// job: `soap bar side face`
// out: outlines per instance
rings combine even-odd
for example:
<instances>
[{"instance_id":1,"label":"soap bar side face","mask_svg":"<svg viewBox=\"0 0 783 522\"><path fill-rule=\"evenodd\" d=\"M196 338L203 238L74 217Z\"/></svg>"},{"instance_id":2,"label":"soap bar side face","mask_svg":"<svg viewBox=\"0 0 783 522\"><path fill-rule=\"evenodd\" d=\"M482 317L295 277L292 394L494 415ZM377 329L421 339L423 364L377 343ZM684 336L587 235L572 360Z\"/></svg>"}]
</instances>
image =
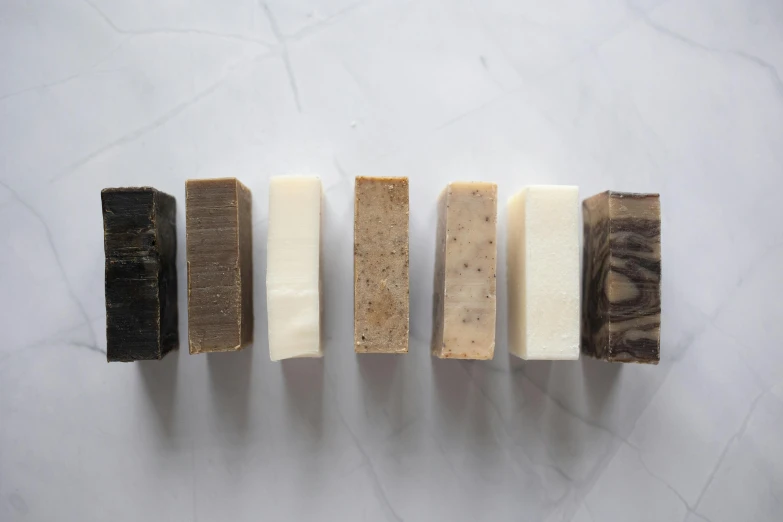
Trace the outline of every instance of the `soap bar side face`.
<instances>
[{"instance_id":1,"label":"soap bar side face","mask_svg":"<svg viewBox=\"0 0 783 522\"><path fill-rule=\"evenodd\" d=\"M585 294L583 330L583 351L589 355L610 361L658 364L660 357L660 315L661 307L660 288L661 266L660 233L660 203L658 194L636 194L608 192L585 201Z\"/></svg>"},{"instance_id":2,"label":"soap bar side face","mask_svg":"<svg viewBox=\"0 0 783 522\"><path fill-rule=\"evenodd\" d=\"M446 190L446 206L440 210L445 214L445 219L440 220L441 226L445 225L445 254L441 264L443 272L442 300L443 308L441 321L433 327L442 330L440 344L433 345L433 354L441 358L474 359L486 360L493 358L495 342L496 266L497 186L491 183L451 183Z\"/></svg>"},{"instance_id":3,"label":"soap bar side face","mask_svg":"<svg viewBox=\"0 0 783 522\"><path fill-rule=\"evenodd\" d=\"M165 352L179 346L178 316L178 288L176 264L177 250L176 217L176 198L157 190L156 197L156 217L155 221L160 265L158 288L160 303L160 342Z\"/></svg>"},{"instance_id":4,"label":"soap bar side face","mask_svg":"<svg viewBox=\"0 0 783 522\"><path fill-rule=\"evenodd\" d=\"M439 194L437 209L436 249L435 254L433 289L433 305L432 322L433 332L431 342L431 351L433 355L437 355L443 347L444 333L444 320L445 304L444 300L446 271L447 214L448 186Z\"/></svg>"},{"instance_id":5,"label":"soap bar side face","mask_svg":"<svg viewBox=\"0 0 783 522\"><path fill-rule=\"evenodd\" d=\"M241 338L239 343L243 346L253 342L254 334L253 274L253 268L252 255L253 251L252 230L252 196L250 190L237 180L238 216L239 264L241 289L240 298L240 306Z\"/></svg>"},{"instance_id":6,"label":"soap bar side face","mask_svg":"<svg viewBox=\"0 0 783 522\"><path fill-rule=\"evenodd\" d=\"M525 256L525 191L520 191L509 199L507 207L507 252L506 256L507 270L507 296L508 332L509 352L518 357L522 357L525 352L525 334L527 327L526 321L527 317L526 303L524 298L525 292L526 271Z\"/></svg>"},{"instance_id":7,"label":"soap bar side face","mask_svg":"<svg viewBox=\"0 0 783 522\"><path fill-rule=\"evenodd\" d=\"M605 192L591 197L583 201L583 255L582 328L582 353L600 359L606 358L609 346L609 304L605 291L606 281L609 271L609 193Z\"/></svg>"},{"instance_id":8,"label":"soap bar side face","mask_svg":"<svg viewBox=\"0 0 783 522\"><path fill-rule=\"evenodd\" d=\"M250 220L242 212L249 213L244 196L237 180L231 178L210 180L188 180L186 186L186 203L189 334L190 353L214 352L239 350L249 342L247 320L246 288L243 291L243 279L252 278L252 268L246 270L243 277L242 269L251 253L249 249L243 251L242 245L248 243L247 230L239 230L246 227Z\"/></svg>"},{"instance_id":9,"label":"soap bar side face","mask_svg":"<svg viewBox=\"0 0 783 522\"><path fill-rule=\"evenodd\" d=\"M356 179L355 194L354 267L354 321L355 351L359 353L406 353L408 349L409 319L409 191L407 178L368 178L360 177Z\"/></svg>"},{"instance_id":10,"label":"soap bar side face","mask_svg":"<svg viewBox=\"0 0 783 522\"><path fill-rule=\"evenodd\" d=\"M159 359L178 345L176 282L176 242L175 203L174 198L147 187L139 188L106 189L101 193L104 223L105 274L105 291L107 315L107 358L109 362Z\"/></svg>"},{"instance_id":11,"label":"soap bar side face","mask_svg":"<svg viewBox=\"0 0 783 522\"><path fill-rule=\"evenodd\" d=\"M295 357L318 357L322 355L321 336L321 257L320 253L321 235L321 180L314 177L283 177L271 179L270 186L269 222L267 258L267 291L270 359L274 361Z\"/></svg>"}]
</instances>

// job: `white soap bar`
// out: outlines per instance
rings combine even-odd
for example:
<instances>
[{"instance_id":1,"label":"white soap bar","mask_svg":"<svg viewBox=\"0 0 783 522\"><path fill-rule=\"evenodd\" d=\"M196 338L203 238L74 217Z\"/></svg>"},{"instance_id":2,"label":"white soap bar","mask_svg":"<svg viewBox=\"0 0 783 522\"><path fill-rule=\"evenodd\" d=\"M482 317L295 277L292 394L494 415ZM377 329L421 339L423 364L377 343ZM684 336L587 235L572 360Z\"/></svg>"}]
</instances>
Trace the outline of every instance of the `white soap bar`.
<instances>
[{"instance_id":1,"label":"white soap bar","mask_svg":"<svg viewBox=\"0 0 783 522\"><path fill-rule=\"evenodd\" d=\"M299 357L319 357L323 355L321 343L321 282L320 271L321 202L322 192L320 179L316 177L273 177L270 182L267 257L267 303L270 359L274 361Z\"/></svg>"},{"instance_id":2,"label":"white soap bar","mask_svg":"<svg viewBox=\"0 0 783 522\"><path fill-rule=\"evenodd\" d=\"M579 358L580 334L580 287L578 211L578 188L573 186L531 186L524 189L511 198L508 205L508 231L507 258L509 351L520 358L533 360L574 360Z\"/></svg>"}]
</instances>

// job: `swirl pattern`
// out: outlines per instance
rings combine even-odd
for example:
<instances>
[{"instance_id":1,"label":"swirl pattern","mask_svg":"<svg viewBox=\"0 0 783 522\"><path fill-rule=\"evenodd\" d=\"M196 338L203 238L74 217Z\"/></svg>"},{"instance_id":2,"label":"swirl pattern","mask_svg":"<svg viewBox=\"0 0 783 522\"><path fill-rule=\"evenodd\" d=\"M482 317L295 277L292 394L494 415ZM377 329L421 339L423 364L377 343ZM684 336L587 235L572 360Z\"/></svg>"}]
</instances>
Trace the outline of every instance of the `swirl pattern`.
<instances>
[{"instance_id":1,"label":"swirl pattern","mask_svg":"<svg viewBox=\"0 0 783 522\"><path fill-rule=\"evenodd\" d=\"M659 195L655 194L634 194L608 191L585 200L583 204L584 238L582 326L582 352L587 355L608 361L650 363L657 364L660 358L661 268L660 236L661 232Z\"/></svg>"}]
</instances>

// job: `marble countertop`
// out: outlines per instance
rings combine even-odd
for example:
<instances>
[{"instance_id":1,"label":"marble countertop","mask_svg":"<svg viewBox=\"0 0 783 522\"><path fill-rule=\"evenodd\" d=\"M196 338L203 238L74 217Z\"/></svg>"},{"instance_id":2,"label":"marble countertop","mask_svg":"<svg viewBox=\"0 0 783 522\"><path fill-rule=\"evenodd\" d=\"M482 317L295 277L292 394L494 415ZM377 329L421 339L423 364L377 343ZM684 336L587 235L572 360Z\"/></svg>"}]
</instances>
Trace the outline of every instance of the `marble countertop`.
<instances>
[{"instance_id":1,"label":"marble countertop","mask_svg":"<svg viewBox=\"0 0 783 522\"><path fill-rule=\"evenodd\" d=\"M775 0L420 0L193 0L185 2L150 0L5 0L0 7L0 256L0 521L139 521L310 520L624 522L778 521L783 508L783 208L783 3ZM658 367L613 365L592 361L523 363L506 353L505 270L500 263L498 347L491 362L436 361L428 353L437 194L449 180L495 180L502 203L524 184L578 184L583 197L610 189L660 192L663 210L663 280L662 361ZM191 357L184 349L156 363L105 363L101 188L148 184L178 197L180 330L185 339L184 183L187 178L238 176L253 191L256 343L241 353ZM288 173L321 175L325 188L326 357L321 361L269 362L264 288L268 176ZM411 204L411 352L404 357L355 356L352 349L352 194L355 175L409 175Z\"/></svg>"}]
</instances>

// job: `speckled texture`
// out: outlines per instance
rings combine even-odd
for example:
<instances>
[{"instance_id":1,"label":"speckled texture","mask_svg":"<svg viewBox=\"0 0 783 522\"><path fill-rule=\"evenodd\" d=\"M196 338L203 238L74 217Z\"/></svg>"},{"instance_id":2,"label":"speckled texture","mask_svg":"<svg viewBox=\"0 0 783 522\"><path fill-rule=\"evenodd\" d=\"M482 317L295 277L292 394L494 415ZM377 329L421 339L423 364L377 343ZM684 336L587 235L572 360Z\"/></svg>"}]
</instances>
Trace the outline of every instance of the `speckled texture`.
<instances>
[{"instance_id":1,"label":"speckled texture","mask_svg":"<svg viewBox=\"0 0 783 522\"><path fill-rule=\"evenodd\" d=\"M442 358L467 359L489 359L493 357L495 344L497 232L497 186L492 183L450 183L439 196L437 244L433 298L433 320L432 355Z\"/></svg>"},{"instance_id":2,"label":"speckled texture","mask_svg":"<svg viewBox=\"0 0 783 522\"><path fill-rule=\"evenodd\" d=\"M409 330L409 187L407 178L381 178L357 177L355 184L354 259L354 340L356 353L407 353Z\"/></svg>"},{"instance_id":3,"label":"speckled texture","mask_svg":"<svg viewBox=\"0 0 783 522\"><path fill-rule=\"evenodd\" d=\"M252 237L251 192L233 177L224 179L189 180L186 185L186 207L188 286L188 316L190 353L233 351L238 350L253 341L252 262Z\"/></svg>"},{"instance_id":4,"label":"speckled texture","mask_svg":"<svg viewBox=\"0 0 783 522\"><path fill-rule=\"evenodd\" d=\"M636 194L607 191L583 201L584 240L582 328L582 353L603 360L618 362L658 363L660 359L661 268L660 203L658 194Z\"/></svg>"}]
</instances>

